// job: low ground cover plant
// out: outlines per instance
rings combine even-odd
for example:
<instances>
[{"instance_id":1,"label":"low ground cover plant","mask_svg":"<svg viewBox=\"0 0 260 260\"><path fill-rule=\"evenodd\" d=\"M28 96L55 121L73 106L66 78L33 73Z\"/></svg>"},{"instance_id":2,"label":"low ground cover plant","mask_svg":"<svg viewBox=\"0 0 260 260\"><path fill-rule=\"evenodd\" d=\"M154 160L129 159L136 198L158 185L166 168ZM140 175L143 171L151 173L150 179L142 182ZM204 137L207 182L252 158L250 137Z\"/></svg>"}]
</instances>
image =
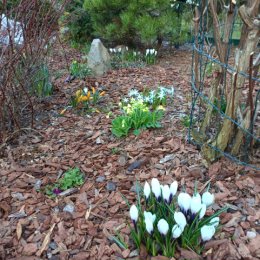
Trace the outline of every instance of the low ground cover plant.
<instances>
[{"instance_id":1,"label":"low ground cover plant","mask_svg":"<svg viewBox=\"0 0 260 260\"><path fill-rule=\"evenodd\" d=\"M86 65L88 64L78 62L78 61L75 60L71 63L70 68L70 73L71 77L83 79L87 78L86 77L91 75L91 69Z\"/></svg>"},{"instance_id":2,"label":"low ground cover plant","mask_svg":"<svg viewBox=\"0 0 260 260\"><path fill-rule=\"evenodd\" d=\"M133 224L131 227L131 236L137 248L139 248L144 245L148 253L153 256L162 255L169 257L174 257L177 245L183 248L192 250L199 254L202 252L204 242L211 240L220 227L220 220L219 216L222 212L227 210L227 208L222 209L210 216L206 215L207 210L214 202L214 195L207 190L201 196L197 190L196 185L192 196L183 190L177 196L178 184L176 180L170 185L161 185L157 178L153 178L150 185L147 181L141 192L137 192L137 204L130 207L130 217Z\"/></svg>"},{"instance_id":3,"label":"low ground cover plant","mask_svg":"<svg viewBox=\"0 0 260 260\"><path fill-rule=\"evenodd\" d=\"M67 190L71 188L75 188L81 186L84 182L84 177L79 168L73 168L75 169L70 169L64 173L63 177L59 179L56 183L49 185L48 184L45 188L45 194L51 197L55 197L61 193L62 192Z\"/></svg>"},{"instance_id":4,"label":"low ground cover plant","mask_svg":"<svg viewBox=\"0 0 260 260\"><path fill-rule=\"evenodd\" d=\"M169 88L160 87L156 90L146 90L141 93L134 89L128 92L128 97L123 98L119 105L121 109L122 115L119 116L112 121L112 132L115 136L120 137L127 136L130 130L133 129L135 135L139 134L142 129L153 128L158 128L162 126L160 122L163 117L166 104L167 98L168 97L172 98L174 93L174 88Z\"/></svg>"}]
</instances>

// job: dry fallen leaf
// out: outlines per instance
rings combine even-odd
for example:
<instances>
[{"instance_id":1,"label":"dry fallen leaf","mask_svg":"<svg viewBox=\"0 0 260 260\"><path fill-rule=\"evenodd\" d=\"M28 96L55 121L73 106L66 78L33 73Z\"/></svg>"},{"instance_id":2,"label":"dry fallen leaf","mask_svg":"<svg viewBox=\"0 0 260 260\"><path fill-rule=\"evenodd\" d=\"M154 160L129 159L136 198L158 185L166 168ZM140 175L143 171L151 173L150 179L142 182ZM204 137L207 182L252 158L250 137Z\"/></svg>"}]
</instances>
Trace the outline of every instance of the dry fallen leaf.
<instances>
[{"instance_id":1,"label":"dry fallen leaf","mask_svg":"<svg viewBox=\"0 0 260 260\"><path fill-rule=\"evenodd\" d=\"M19 220L16 227L16 229L17 239L20 240L22 233L22 226Z\"/></svg>"}]
</instances>

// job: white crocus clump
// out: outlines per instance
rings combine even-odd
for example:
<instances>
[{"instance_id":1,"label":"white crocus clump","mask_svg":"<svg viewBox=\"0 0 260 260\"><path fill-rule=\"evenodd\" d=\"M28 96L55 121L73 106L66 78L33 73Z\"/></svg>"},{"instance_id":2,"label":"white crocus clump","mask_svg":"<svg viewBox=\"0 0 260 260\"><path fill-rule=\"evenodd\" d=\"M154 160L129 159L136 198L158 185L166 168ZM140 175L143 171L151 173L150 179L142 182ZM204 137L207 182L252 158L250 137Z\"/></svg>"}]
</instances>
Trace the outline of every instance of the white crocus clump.
<instances>
[{"instance_id":1,"label":"white crocus clump","mask_svg":"<svg viewBox=\"0 0 260 260\"><path fill-rule=\"evenodd\" d=\"M161 196L161 187L159 182L157 178L153 178L151 182L152 190L152 191L154 194L157 200L159 200Z\"/></svg>"},{"instance_id":2,"label":"white crocus clump","mask_svg":"<svg viewBox=\"0 0 260 260\"><path fill-rule=\"evenodd\" d=\"M214 202L214 195L207 191L204 193L203 192L202 199L202 203L206 205L207 207L213 204Z\"/></svg>"},{"instance_id":3,"label":"white crocus clump","mask_svg":"<svg viewBox=\"0 0 260 260\"><path fill-rule=\"evenodd\" d=\"M174 215L174 219L176 223L182 230L182 232L187 224L187 221L185 215L181 212L175 212Z\"/></svg>"},{"instance_id":4,"label":"white crocus clump","mask_svg":"<svg viewBox=\"0 0 260 260\"><path fill-rule=\"evenodd\" d=\"M176 239L182 234L183 230L176 224L175 224L172 229L172 236L175 240Z\"/></svg>"},{"instance_id":5,"label":"white crocus clump","mask_svg":"<svg viewBox=\"0 0 260 260\"><path fill-rule=\"evenodd\" d=\"M144 211L144 217L145 219L149 219L153 224L156 218L156 215L151 213L151 212Z\"/></svg>"},{"instance_id":6,"label":"white crocus clump","mask_svg":"<svg viewBox=\"0 0 260 260\"><path fill-rule=\"evenodd\" d=\"M134 223L135 225L138 219L138 210L136 206L134 205L133 204L130 208L130 217Z\"/></svg>"},{"instance_id":7,"label":"white crocus clump","mask_svg":"<svg viewBox=\"0 0 260 260\"><path fill-rule=\"evenodd\" d=\"M144 189L144 194L146 198L147 201L150 195L151 191L151 190L150 186L148 182L145 182Z\"/></svg>"},{"instance_id":8,"label":"white crocus clump","mask_svg":"<svg viewBox=\"0 0 260 260\"><path fill-rule=\"evenodd\" d=\"M208 241L214 236L215 232L215 227L211 225L204 225L201 229L201 235L202 241L206 242L207 241Z\"/></svg>"},{"instance_id":9,"label":"white crocus clump","mask_svg":"<svg viewBox=\"0 0 260 260\"><path fill-rule=\"evenodd\" d=\"M160 233L165 236L167 235L169 229L169 225L165 219L160 219L157 225L157 227Z\"/></svg>"},{"instance_id":10,"label":"white crocus clump","mask_svg":"<svg viewBox=\"0 0 260 260\"><path fill-rule=\"evenodd\" d=\"M169 204L170 202L170 196L171 192L170 194L170 189L168 185L164 185L162 188L162 193L164 201Z\"/></svg>"},{"instance_id":11,"label":"white crocus clump","mask_svg":"<svg viewBox=\"0 0 260 260\"><path fill-rule=\"evenodd\" d=\"M186 214L190 208L191 197L188 193L182 192L181 192L178 197L178 204L181 210L182 211Z\"/></svg>"}]
</instances>

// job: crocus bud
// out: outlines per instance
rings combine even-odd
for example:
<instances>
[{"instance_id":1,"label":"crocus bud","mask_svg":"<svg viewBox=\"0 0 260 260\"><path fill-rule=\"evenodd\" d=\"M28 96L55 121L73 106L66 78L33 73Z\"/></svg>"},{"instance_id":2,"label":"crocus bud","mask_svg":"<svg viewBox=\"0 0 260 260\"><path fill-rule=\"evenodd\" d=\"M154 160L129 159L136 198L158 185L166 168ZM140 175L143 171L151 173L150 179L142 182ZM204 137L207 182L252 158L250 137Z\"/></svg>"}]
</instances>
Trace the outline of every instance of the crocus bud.
<instances>
[{"instance_id":1,"label":"crocus bud","mask_svg":"<svg viewBox=\"0 0 260 260\"><path fill-rule=\"evenodd\" d=\"M215 232L215 228L214 226L204 225L201 229L201 237L204 242L207 241L208 241L214 236Z\"/></svg>"},{"instance_id":2,"label":"crocus bud","mask_svg":"<svg viewBox=\"0 0 260 260\"><path fill-rule=\"evenodd\" d=\"M147 201L149 197L151 192L150 186L147 181L146 183L145 181L144 190L144 194L146 198Z\"/></svg>"},{"instance_id":3,"label":"crocus bud","mask_svg":"<svg viewBox=\"0 0 260 260\"><path fill-rule=\"evenodd\" d=\"M172 197L176 194L178 187L178 183L179 182L175 181L171 183L170 188L170 192Z\"/></svg>"},{"instance_id":4,"label":"crocus bud","mask_svg":"<svg viewBox=\"0 0 260 260\"><path fill-rule=\"evenodd\" d=\"M133 222L136 223L138 218L138 210L136 206L134 205L133 204L130 208L130 216Z\"/></svg>"},{"instance_id":5,"label":"crocus bud","mask_svg":"<svg viewBox=\"0 0 260 260\"><path fill-rule=\"evenodd\" d=\"M205 204L201 204L200 215L199 214L199 219L202 219L204 216L206 212L206 205Z\"/></svg>"},{"instance_id":6,"label":"crocus bud","mask_svg":"<svg viewBox=\"0 0 260 260\"><path fill-rule=\"evenodd\" d=\"M187 193L181 192L178 197L178 204L181 210L182 211L186 214L190 207L191 196Z\"/></svg>"},{"instance_id":7,"label":"crocus bud","mask_svg":"<svg viewBox=\"0 0 260 260\"><path fill-rule=\"evenodd\" d=\"M153 178L151 182L152 190L152 191L154 194L157 200L159 200L159 199L161 195L161 187L159 182L157 178Z\"/></svg>"},{"instance_id":8,"label":"crocus bud","mask_svg":"<svg viewBox=\"0 0 260 260\"><path fill-rule=\"evenodd\" d=\"M219 224L220 220L220 218L218 217L213 217L215 218L211 219L209 223L216 228Z\"/></svg>"},{"instance_id":9,"label":"crocus bud","mask_svg":"<svg viewBox=\"0 0 260 260\"><path fill-rule=\"evenodd\" d=\"M175 240L176 239L181 235L183 230L176 224L175 224L172 229L172 236Z\"/></svg>"},{"instance_id":10,"label":"crocus bud","mask_svg":"<svg viewBox=\"0 0 260 260\"><path fill-rule=\"evenodd\" d=\"M202 206L201 202L201 198L199 196L195 197L197 196L193 196L191 199L190 205L190 209L192 214L195 215L199 212Z\"/></svg>"},{"instance_id":11,"label":"crocus bud","mask_svg":"<svg viewBox=\"0 0 260 260\"><path fill-rule=\"evenodd\" d=\"M153 223L149 218L145 218L145 223L147 232L150 234L152 234L153 230Z\"/></svg>"},{"instance_id":12,"label":"crocus bud","mask_svg":"<svg viewBox=\"0 0 260 260\"><path fill-rule=\"evenodd\" d=\"M162 193L164 201L167 203L171 202L170 201L170 189L168 185L164 185L162 189Z\"/></svg>"},{"instance_id":13,"label":"crocus bud","mask_svg":"<svg viewBox=\"0 0 260 260\"><path fill-rule=\"evenodd\" d=\"M182 212L175 212L174 215L174 219L176 223L182 230L183 231L187 223L185 216Z\"/></svg>"},{"instance_id":14,"label":"crocus bud","mask_svg":"<svg viewBox=\"0 0 260 260\"><path fill-rule=\"evenodd\" d=\"M162 235L166 235L169 229L169 226L166 220L164 219L160 219L157 225L157 227L159 231Z\"/></svg>"},{"instance_id":15,"label":"crocus bud","mask_svg":"<svg viewBox=\"0 0 260 260\"><path fill-rule=\"evenodd\" d=\"M151 213L151 212L144 211L144 218L146 219L150 219L150 220L153 224L156 218L156 215Z\"/></svg>"},{"instance_id":16,"label":"crocus bud","mask_svg":"<svg viewBox=\"0 0 260 260\"><path fill-rule=\"evenodd\" d=\"M202 203L206 205L207 207L213 204L214 202L214 195L207 191L208 192L203 193L202 198Z\"/></svg>"}]
</instances>

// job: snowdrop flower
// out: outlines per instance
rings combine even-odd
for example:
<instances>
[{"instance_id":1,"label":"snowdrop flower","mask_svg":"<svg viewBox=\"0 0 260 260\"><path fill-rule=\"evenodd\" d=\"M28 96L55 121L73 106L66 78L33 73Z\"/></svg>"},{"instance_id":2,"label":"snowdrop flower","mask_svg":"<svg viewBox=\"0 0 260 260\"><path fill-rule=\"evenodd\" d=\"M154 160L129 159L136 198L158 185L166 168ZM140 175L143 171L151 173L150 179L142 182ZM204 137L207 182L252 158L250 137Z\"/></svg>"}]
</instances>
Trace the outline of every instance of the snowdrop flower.
<instances>
[{"instance_id":1,"label":"snowdrop flower","mask_svg":"<svg viewBox=\"0 0 260 260\"><path fill-rule=\"evenodd\" d=\"M186 214L190 207L191 196L187 193L181 192L178 197L178 204L181 210L182 211Z\"/></svg>"},{"instance_id":2,"label":"snowdrop flower","mask_svg":"<svg viewBox=\"0 0 260 260\"><path fill-rule=\"evenodd\" d=\"M150 49L146 49L146 56L149 55L150 51Z\"/></svg>"},{"instance_id":3,"label":"snowdrop flower","mask_svg":"<svg viewBox=\"0 0 260 260\"><path fill-rule=\"evenodd\" d=\"M151 182L152 190L152 191L154 194L157 200L160 198L161 194L161 187L159 182L157 178L153 178Z\"/></svg>"},{"instance_id":4,"label":"snowdrop flower","mask_svg":"<svg viewBox=\"0 0 260 260\"><path fill-rule=\"evenodd\" d=\"M176 193L178 188L178 184L177 181L175 181L171 183L170 187L170 191L171 195L170 196L170 200L172 200L172 198Z\"/></svg>"},{"instance_id":5,"label":"snowdrop flower","mask_svg":"<svg viewBox=\"0 0 260 260\"><path fill-rule=\"evenodd\" d=\"M196 195L192 197L190 201L190 209L192 214L196 215L200 210L202 206L201 201L201 200L200 196L196 196Z\"/></svg>"},{"instance_id":6,"label":"snowdrop flower","mask_svg":"<svg viewBox=\"0 0 260 260\"><path fill-rule=\"evenodd\" d=\"M172 229L172 236L175 240L176 239L181 235L183 230L176 224L175 224Z\"/></svg>"},{"instance_id":7,"label":"snowdrop flower","mask_svg":"<svg viewBox=\"0 0 260 260\"><path fill-rule=\"evenodd\" d=\"M148 218L146 218L145 221L146 229L149 234L152 234L153 230L153 222Z\"/></svg>"},{"instance_id":8,"label":"snowdrop flower","mask_svg":"<svg viewBox=\"0 0 260 260\"><path fill-rule=\"evenodd\" d=\"M137 56L137 54L134 50L133 55L136 56Z\"/></svg>"},{"instance_id":9,"label":"snowdrop flower","mask_svg":"<svg viewBox=\"0 0 260 260\"><path fill-rule=\"evenodd\" d=\"M118 52L120 53L122 49L120 48L122 47L118 48Z\"/></svg>"},{"instance_id":10,"label":"snowdrop flower","mask_svg":"<svg viewBox=\"0 0 260 260\"><path fill-rule=\"evenodd\" d=\"M154 55L153 54L155 53L155 49L150 49L150 54Z\"/></svg>"},{"instance_id":11,"label":"snowdrop flower","mask_svg":"<svg viewBox=\"0 0 260 260\"><path fill-rule=\"evenodd\" d=\"M220 219L219 217L213 217L215 218L211 219L209 223L213 225L212 226L216 227L215 228L219 225Z\"/></svg>"},{"instance_id":12,"label":"snowdrop flower","mask_svg":"<svg viewBox=\"0 0 260 260\"><path fill-rule=\"evenodd\" d=\"M136 206L134 205L133 204L130 208L130 216L132 220L134 223L135 225L138 219L138 210Z\"/></svg>"},{"instance_id":13,"label":"snowdrop flower","mask_svg":"<svg viewBox=\"0 0 260 260\"><path fill-rule=\"evenodd\" d=\"M166 220L164 219L160 219L157 225L157 227L159 231L162 235L166 235L168 233L169 227L169 226Z\"/></svg>"},{"instance_id":14,"label":"snowdrop flower","mask_svg":"<svg viewBox=\"0 0 260 260\"><path fill-rule=\"evenodd\" d=\"M177 224L182 230L183 231L187 223L185 216L182 212L175 212L174 215L174 219Z\"/></svg>"},{"instance_id":15,"label":"snowdrop flower","mask_svg":"<svg viewBox=\"0 0 260 260\"><path fill-rule=\"evenodd\" d=\"M206 205L207 207L213 204L214 202L214 195L207 191L204 193L203 192L202 199L202 203Z\"/></svg>"},{"instance_id":16,"label":"snowdrop flower","mask_svg":"<svg viewBox=\"0 0 260 260\"><path fill-rule=\"evenodd\" d=\"M150 195L151 191L151 190L150 186L148 182L145 182L144 189L144 194L146 198L147 201Z\"/></svg>"},{"instance_id":17,"label":"snowdrop flower","mask_svg":"<svg viewBox=\"0 0 260 260\"><path fill-rule=\"evenodd\" d=\"M200 212L199 219L202 219L204 216L206 212L206 206L207 205L203 204L201 206Z\"/></svg>"},{"instance_id":18,"label":"snowdrop flower","mask_svg":"<svg viewBox=\"0 0 260 260\"><path fill-rule=\"evenodd\" d=\"M168 185L164 185L162 188L162 192L163 198L166 203L170 203L170 196L171 192L170 194L170 189Z\"/></svg>"},{"instance_id":19,"label":"snowdrop flower","mask_svg":"<svg viewBox=\"0 0 260 260\"><path fill-rule=\"evenodd\" d=\"M156 215L151 213L151 212L144 211L144 218L146 219L150 219L150 220L153 224L156 218Z\"/></svg>"},{"instance_id":20,"label":"snowdrop flower","mask_svg":"<svg viewBox=\"0 0 260 260\"><path fill-rule=\"evenodd\" d=\"M215 232L215 228L214 226L204 225L201 229L201 237L204 242L207 241L208 241L214 236Z\"/></svg>"},{"instance_id":21,"label":"snowdrop flower","mask_svg":"<svg viewBox=\"0 0 260 260\"><path fill-rule=\"evenodd\" d=\"M155 49L154 55L156 56L157 55L157 51Z\"/></svg>"}]
</instances>

